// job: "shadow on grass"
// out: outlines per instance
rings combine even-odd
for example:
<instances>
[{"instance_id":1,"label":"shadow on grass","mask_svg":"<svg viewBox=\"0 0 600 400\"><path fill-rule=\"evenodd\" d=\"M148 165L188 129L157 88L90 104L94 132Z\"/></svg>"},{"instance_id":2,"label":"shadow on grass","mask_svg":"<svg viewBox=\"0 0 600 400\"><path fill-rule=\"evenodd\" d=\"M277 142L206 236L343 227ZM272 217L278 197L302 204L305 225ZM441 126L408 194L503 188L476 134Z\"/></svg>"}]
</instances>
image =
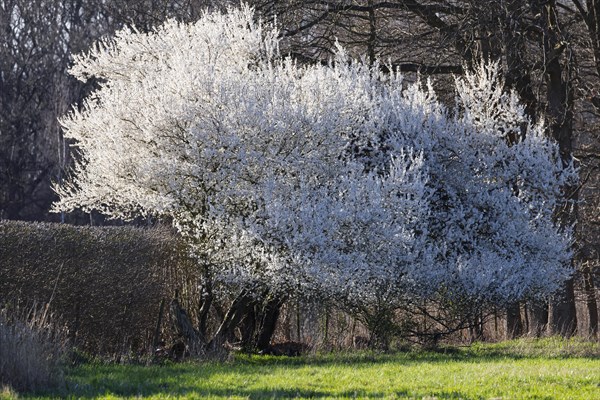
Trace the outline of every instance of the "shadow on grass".
<instances>
[{"instance_id":1,"label":"shadow on grass","mask_svg":"<svg viewBox=\"0 0 600 400\"><path fill-rule=\"evenodd\" d=\"M147 367L136 365L85 365L70 370L67 375L67 386L59 391L37 393L21 396L23 399L30 396L52 398L68 398L89 399L105 397L155 397L226 398L239 397L253 399L337 398L389 398L392 394L399 398L427 398L431 396L437 399L471 399L466 394L455 392L445 392L425 393L403 390L399 388L384 391L361 389L328 388L284 387L278 388L275 382L272 387L251 387L257 375L267 375L277 373L279 369L285 369L285 374L294 375L296 370L308 366L345 365L360 368L360 365L373 365L378 363L393 362L401 365L423 362L424 358L400 360L397 355L387 354L350 354L314 357L290 358L262 357L248 356L232 363L189 363ZM236 376L230 383L222 382L215 384L218 380L213 375L224 375L232 371ZM444 361L442 357L432 354L431 358L425 357L425 360Z\"/></svg>"},{"instance_id":2,"label":"shadow on grass","mask_svg":"<svg viewBox=\"0 0 600 400\"><path fill-rule=\"evenodd\" d=\"M363 398L376 399L389 398L393 396L397 398L426 399L430 398L438 400L455 399L471 400L480 399L480 396L471 396L455 391L437 391L429 392L398 390L386 392L363 390L351 390L343 391L335 390L327 391L290 388L268 389L243 388L243 387L221 389L215 388L200 388L188 385L171 387L167 385L155 385L148 383L142 387L136 387L115 379L116 380L105 380L101 386L95 387L80 387L58 393L57 392L45 394L53 397L58 395L63 398L92 399L104 397L129 397L141 398L149 396L171 398L175 397L204 398L218 398L227 399L239 397L249 399L314 399L321 398L352 399Z\"/></svg>"},{"instance_id":3,"label":"shadow on grass","mask_svg":"<svg viewBox=\"0 0 600 400\"><path fill-rule=\"evenodd\" d=\"M241 354L236 356L236 364L241 365L254 365L275 366L284 365L287 367L292 367L340 365L371 365L392 363L399 364L407 364L427 362L432 363L444 363L450 361L467 361L473 359L477 361L484 361L489 358L492 361L502 358L506 358L499 353L483 357L463 351L454 352L450 351L441 350L437 352L409 351L402 351L385 353L381 353L366 351L342 353L323 353L298 357L257 356Z\"/></svg>"},{"instance_id":4,"label":"shadow on grass","mask_svg":"<svg viewBox=\"0 0 600 400\"><path fill-rule=\"evenodd\" d=\"M540 357L540 355L525 354L517 352L510 352L503 350L486 350L485 352L473 351L469 349L462 349L458 351L452 348L435 351L415 351L380 353L369 352L339 353L328 353L298 357L255 356L251 355L237 355L235 365L276 366L292 367L350 365L372 365L392 363L402 365L412 365L416 363L440 363L457 362L490 363L509 360L516 360ZM561 355L553 356L542 355L541 357L550 359L555 358L584 358L597 359L597 357L565 356Z\"/></svg>"},{"instance_id":5,"label":"shadow on grass","mask_svg":"<svg viewBox=\"0 0 600 400\"><path fill-rule=\"evenodd\" d=\"M400 391L389 388L384 392L379 389L344 390L348 388L310 387L303 386L295 388L291 380L282 384L275 382L259 387L253 385L257 378L271 375L290 376L307 373L302 368L348 366L355 370L365 367L365 373L371 373L369 367L387 364L394 364L401 368L419 364L432 364L465 363L482 364L520 360L530 358L575 358L599 360L593 356L525 354L519 350L488 346L481 348L474 346L470 348L458 348L440 349L436 352L411 351L383 354L370 352L321 354L294 358L267 356L237 355L233 362L222 363L210 362L171 364L156 366L93 364L83 365L69 370L67 374L67 387L58 392L41 393L37 396L81 398L88 399L106 396L129 397L153 396L162 397L221 398L240 397L253 399L274 398L288 399L295 398L384 398L395 394L397 398L479 399L467 393L439 390L428 392L421 390Z\"/></svg>"}]
</instances>

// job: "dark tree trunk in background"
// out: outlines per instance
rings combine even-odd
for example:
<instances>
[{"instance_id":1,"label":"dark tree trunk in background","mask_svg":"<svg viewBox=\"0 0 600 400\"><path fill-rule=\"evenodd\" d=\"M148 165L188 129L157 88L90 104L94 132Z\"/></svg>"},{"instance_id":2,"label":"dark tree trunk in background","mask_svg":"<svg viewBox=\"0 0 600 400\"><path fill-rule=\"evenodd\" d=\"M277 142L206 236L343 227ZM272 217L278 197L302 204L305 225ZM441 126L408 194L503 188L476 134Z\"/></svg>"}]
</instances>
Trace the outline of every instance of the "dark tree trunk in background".
<instances>
[{"instance_id":1,"label":"dark tree trunk in background","mask_svg":"<svg viewBox=\"0 0 600 400\"><path fill-rule=\"evenodd\" d=\"M591 42L592 46L595 71L600 77L600 0L586 0L586 9L579 10L586 24ZM598 309L595 286L593 277L594 273L589 262L585 260L582 275L586 308L589 318L589 329L588 333L593 336L598 335ZM600 94L596 92L591 94L591 100L597 110L600 110Z\"/></svg>"},{"instance_id":2,"label":"dark tree trunk in background","mask_svg":"<svg viewBox=\"0 0 600 400\"><path fill-rule=\"evenodd\" d=\"M239 332L240 330L240 342L241 346L244 351L251 352L255 350L255 334L257 327L257 317L256 310L254 309L247 314L240 323Z\"/></svg>"},{"instance_id":3,"label":"dark tree trunk in background","mask_svg":"<svg viewBox=\"0 0 600 400\"><path fill-rule=\"evenodd\" d=\"M556 1L539 0L532 2L538 18L538 24L542 31L547 106L546 113L551 136L558 142L561 158L565 164L571 162L573 151L573 92L572 81L574 62L569 44L561 31L556 8ZM574 279L570 278L564 285L560 293L553 297L550 307L549 316L549 333L570 336L576 332L577 326L574 287ZM560 225L566 228L573 226L576 219L576 203L571 201L576 200L576 187L568 186L563 189L566 197L557 214L557 219Z\"/></svg>"},{"instance_id":4,"label":"dark tree trunk in background","mask_svg":"<svg viewBox=\"0 0 600 400\"><path fill-rule=\"evenodd\" d=\"M505 76L507 86L516 90L528 116L534 121L537 119L538 107L538 101L534 92L531 76L532 67L526 56L527 50L527 38L522 33L525 28L522 19L514 17L517 15L522 15L527 5L522 1L514 1L509 1L505 9L500 27L500 33L502 41L502 52L505 56L507 68ZM503 54L497 54L495 58L501 58Z\"/></svg>"},{"instance_id":5,"label":"dark tree trunk in background","mask_svg":"<svg viewBox=\"0 0 600 400\"><path fill-rule=\"evenodd\" d=\"M549 312L548 333L552 335L561 335L567 337L569 337L575 334L577 329L577 323L574 293L574 283L573 279L569 279L565 284L562 291L553 297L550 305Z\"/></svg>"},{"instance_id":6,"label":"dark tree trunk in background","mask_svg":"<svg viewBox=\"0 0 600 400\"><path fill-rule=\"evenodd\" d=\"M531 302L527 304L527 312L529 324L528 325L528 332L527 330L528 336L539 337L547 330L548 322L548 303L543 303Z\"/></svg>"},{"instance_id":7,"label":"dark tree trunk in background","mask_svg":"<svg viewBox=\"0 0 600 400\"><path fill-rule=\"evenodd\" d=\"M600 0L586 0L587 10L580 10L587 27L592 46L596 70L596 71L600 73Z\"/></svg>"},{"instance_id":8,"label":"dark tree trunk in background","mask_svg":"<svg viewBox=\"0 0 600 400\"><path fill-rule=\"evenodd\" d=\"M521 316L520 307L519 303L515 303L507 307L506 320L506 339L513 339L522 335L523 333L523 322Z\"/></svg>"},{"instance_id":9,"label":"dark tree trunk in background","mask_svg":"<svg viewBox=\"0 0 600 400\"><path fill-rule=\"evenodd\" d=\"M598 333L598 307L596 299L595 288L593 281L593 275L588 264L586 264L582 270L583 288L584 289L585 305L589 318L589 323L588 330L587 334L594 338Z\"/></svg>"}]
</instances>

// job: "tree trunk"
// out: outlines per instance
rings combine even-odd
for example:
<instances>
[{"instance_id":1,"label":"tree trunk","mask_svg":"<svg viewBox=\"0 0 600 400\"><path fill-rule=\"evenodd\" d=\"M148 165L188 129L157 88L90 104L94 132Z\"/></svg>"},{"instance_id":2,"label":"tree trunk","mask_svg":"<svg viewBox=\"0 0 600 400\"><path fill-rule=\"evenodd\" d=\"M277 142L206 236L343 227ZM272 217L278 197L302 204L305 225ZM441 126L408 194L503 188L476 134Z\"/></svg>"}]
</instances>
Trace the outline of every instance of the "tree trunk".
<instances>
[{"instance_id":1,"label":"tree trunk","mask_svg":"<svg viewBox=\"0 0 600 400\"><path fill-rule=\"evenodd\" d=\"M258 317L255 306L254 309L250 310L244 317L240 324L240 335L241 333L240 342L241 346L244 351L249 352L256 350L256 343L255 336L256 338L257 321Z\"/></svg>"},{"instance_id":2,"label":"tree trunk","mask_svg":"<svg viewBox=\"0 0 600 400\"><path fill-rule=\"evenodd\" d=\"M600 0L587 0L587 13L583 14L584 20L587 26L592 46L596 71L600 74Z\"/></svg>"},{"instance_id":3,"label":"tree trunk","mask_svg":"<svg viewBox=\"0 0 600 400\"><path fill-rule=\"evenodd\" d=\"M507 69L505 77L507 86L516 90L528 116L535 122L538 118L537 114L538 104L531 79L531 74L532 68L529 64L526 57L527 49L526 36L515 30L514 24L520 24L522 19L519 15L522 13L523 4L519 1L510 1L506 6L504 20L501 25L501 31L503 43L503 52L506 59ZM519 30L524 28L520 25Z\"/></svg>"},{"instance_id":4,"label":"tree trunk","mask_svg":"<svg viewBox=\"0 0 600 400\"><path fill-rule=\"evenodd\" d=\"M548 324L548 303L543 303L532 302L527 304L527 311L529 323L527 335L535 337L539 337L546 331Z\"/></svg>"},{"instance_id":5,"label":"tree trunk","mask_svg":"<svg viewBox=\"0 0 600 400\"><path fill-rule=\"evenodd\" d=\"M563 38L557 15L555 0L538 0L533 2L534 9L538 16L543 35L543 44L545 64L547 109L546 115L549 123L550 135L558 142L561 159L565 165L572 161L573 121L573 88L571 84L573 64L572 55L568 41ZM549 333L569 336L575 333L577 326L573 277L564 284L562 291L553 298L549 313ZM577 192L575 187L569 186L564 188L565 198L556 216L559 225L566 228L573 226L576 220L576 204ZM564 64L560 62L565 57Z\"/></svg>"},{"instance_id":6,"label":"tree trunk","mask_svg":"<svg viewBox=\"0 0 600 400\"><path fill-rule=\"evenodd\" d=\"M257 336L256 346L257 350L261 351L265 350L270 346L271 340L277 326L277 322L279 318L281 308L285 301L284 299L277 297L267 302L262 313L262 318Z\"/></svg>"},{"instance_id":7,"label":"tree trunk","mask_svg":"<svg viewBox=\"0 0 600 400\"><path fill-rule=\"evenodd\" d=\"M552 335L561 335L567 337L569 337L575 334L577 329L577 323L575 303L574 292L574 281L572 277L566 282L562 292L557 294L552 300L549 311L549 316L548 333Z\"/></svg>"},{"instance_id":8,"label":"tree trunk","mask_svg":"<svg viewBox=\"0 0 600 400\"><path fill-rule=\"evenodd\" d=\"M368 0L369 28L369 38L367 44L367 52L369 59L369 64L372 65L376 62L376 46L377 42L376 19L375 10L373 6L373 0Z\"/></svg>"},{"instance_id":9,"label":"tree trunk","mask_svg":"<svg viewBox=\"0 0 600 400\"><path fill-rule=\"evenodd\" d=\"M163 298L160 303L158 316L157 321L155 328L153 337L152 348L150 352L151 356L156 351L159 345L160 341L160 330L164 313L165 299Z\"/></svg>"},{"instance_id":10,"label":"tree trunk","mask_svg":"<svg viewBox=\"0 0 600 400\"><path fill-rule=\"evenodd\" d=\"M202 353L205 348L205 341L201 334L195 329L186 312L180 305L177 298L176 298L171 301L170 309L171 307L171 316L173 325L177 334L182 341L189 354L196 355ZM186 352L185 350L181 352L180 356L184 355Z\"/></svg>"},{"instance_id":11,"label":"tree trunk","mask_svg":"<svg viewBox=\"0 0 600 400\"><path fill-rule=\"evenodd\" d=\"M212 290L212 285L211 278L208 273L208 268L205 268L201 284L202 288L199 311L198 312L198 329L201 334L206 338L208 334L207 329L208 320L211 307L213 303L214 298Z\"/></svg>"},{"instance_id":12,"label":"tree trunk","mask_svg":"<svg viewBox=\"0 0 600 400\"><path fill-rule=\"evenodd\" d=\"M589 317L589 321L588 334L593 337L598 334L598 308L596 299L595 288L593 280L593 275L590 269L589 263L582 270L583 283L584 287L584 291L586 310Z\"/></svg>"},{"instance_id":13,"label":"tree trunk","mask_svg":"<svg viewBox=\"0 0 600 400\"><path fill-rule=\"evenodd\" d=\"M253 311L256 302L253 297L244 291L237 296L230 307L217 331L207 347L213 349L221 346L226 342L234 337L234 330L247 315Z\"/></svg>"},{"instance_id":14,"label":"tree trunk","mask_svg":"<svg viewBox=\"0 0 600 400\"><path fill-rule=\"evenodd\" d=\"M506 339L513 339L522 335L523 333L523 322L521 316L520 307L519 303L515 303L507 306L506 323Z\"/></svg>"}]
</instances>

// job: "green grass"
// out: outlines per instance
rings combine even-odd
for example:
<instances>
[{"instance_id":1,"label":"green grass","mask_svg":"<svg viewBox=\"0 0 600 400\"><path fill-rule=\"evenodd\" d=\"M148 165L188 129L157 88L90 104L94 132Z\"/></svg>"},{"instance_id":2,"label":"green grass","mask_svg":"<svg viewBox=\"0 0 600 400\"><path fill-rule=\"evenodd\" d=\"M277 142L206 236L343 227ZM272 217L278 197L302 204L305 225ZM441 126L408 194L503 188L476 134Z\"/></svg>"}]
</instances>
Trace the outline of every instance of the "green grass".
<instances>
[{"instance_id":1,"label":"green grass","mask_svg":"<svg viewBox=\"0 0 600 400\"><path fill-rule=\"evenodd\" d=\"M446 353L414 351L391 354L329 354L296 358L281 358L262 356L238 356L229 363L189 363L147 367L131 365L83 365L67 372L68 387L61 392L47 394L38 398L64 397L79 398L157 398L262 399L319 398L438 399L600 399L600 344L574 340L546 339L541 340L523 340L493 344L478 344L467 348L451 349Z\"/></svg>"}]
</instances>

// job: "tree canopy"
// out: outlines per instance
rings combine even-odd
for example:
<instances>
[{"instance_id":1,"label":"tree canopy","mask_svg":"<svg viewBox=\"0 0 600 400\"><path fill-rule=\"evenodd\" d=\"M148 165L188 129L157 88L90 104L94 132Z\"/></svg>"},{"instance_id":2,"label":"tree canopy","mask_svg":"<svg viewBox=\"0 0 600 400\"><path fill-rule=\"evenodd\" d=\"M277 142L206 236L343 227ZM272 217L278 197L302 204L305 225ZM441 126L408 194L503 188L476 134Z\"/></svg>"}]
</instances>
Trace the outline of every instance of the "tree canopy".
<instances>
[{"instance_id":1,"label":"tree canopy","mask_svg":"<svg viewBox=\"0 0 600 400\"><path fill-rule=\"evenodd\" d=\"M254 21L252 8L244 6L224 13L207 12L193 24L169 22L147 34L125 29L76 58L71 73L80 80L99 79L98 89L61 121L67 137L73 139L81 156L68 182L56 187L60 197L55 210L96 209L116 218L150 214L169 217L199 258L209 266L216 281L231 290L245 288L261 294L263 289L285 296L299 292L332 298L349 307L368 311L383 304L392 309L416 301L461 301L466 298L477 306L502 305L555 291L570 274L570 231L558 227L552 217L565 186L574 183L576 170L562 161L557 144L545 136L543 122L532 123L514 92L504 93L497 63L480 63L455 80L456 95L453 107L445 106L427 81L406 82L398 71L384 72L378 60L353 60L338 45L328 65L303 65L280 53L278 30Z\"/></svg>"}]
</instances>

